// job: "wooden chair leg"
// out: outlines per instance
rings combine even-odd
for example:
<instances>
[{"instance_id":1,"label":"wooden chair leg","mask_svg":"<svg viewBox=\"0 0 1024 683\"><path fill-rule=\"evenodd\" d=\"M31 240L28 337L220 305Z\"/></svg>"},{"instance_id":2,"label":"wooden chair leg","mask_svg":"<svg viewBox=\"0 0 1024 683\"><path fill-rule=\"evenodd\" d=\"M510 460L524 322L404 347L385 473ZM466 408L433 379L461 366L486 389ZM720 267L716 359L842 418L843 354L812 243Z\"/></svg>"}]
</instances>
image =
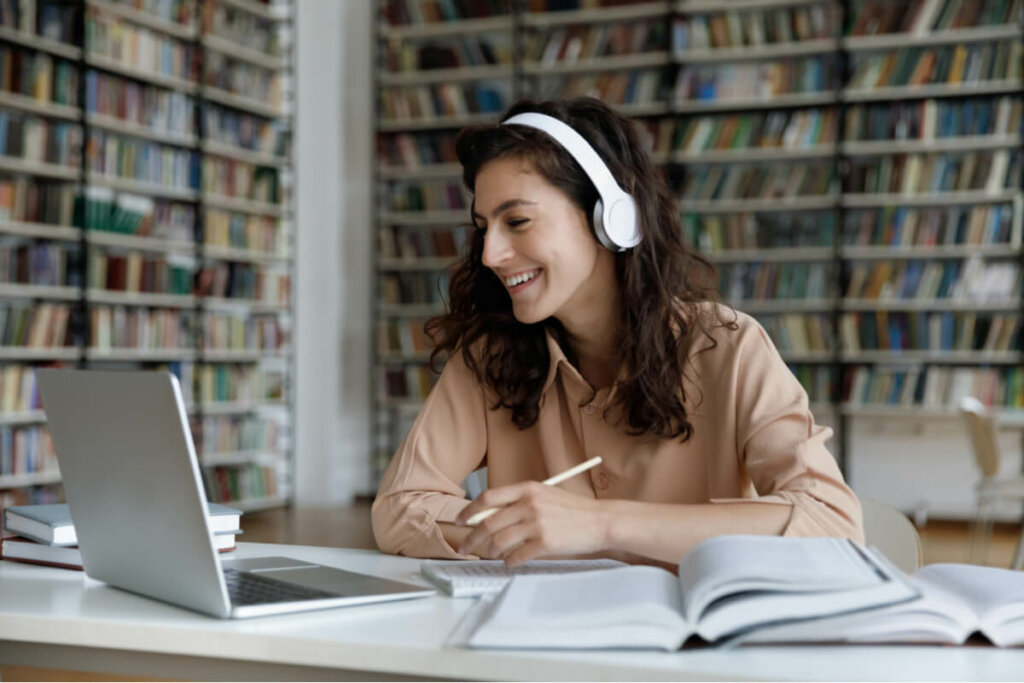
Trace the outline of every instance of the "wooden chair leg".
<instances>
[{"instance_id":1,"label":"wooden chair leg","mask_svg":"<svg viewBox=\"0 0 1024 683\"><path fill-rule=\"evenodd\" d=\"M991 528L990 517L992 502L986 498L979 497L976 510L975 519L969 535L969 561L973 564L985 564L987 560L987 552L988 538Z\"/></svg>"},{"instance_id":2,"label":"wooden chair leg","mask_svg":"<svg viewBox=\"0 0 1024 683\"><path fill-rule=\"evenodd\" d=\"M1021 570L1024 565L1024 523L1022 523L1021 535L1019 540L1017 546L1011 566L1012 569L1017 570Z\"/></svg>"}]
</instances>

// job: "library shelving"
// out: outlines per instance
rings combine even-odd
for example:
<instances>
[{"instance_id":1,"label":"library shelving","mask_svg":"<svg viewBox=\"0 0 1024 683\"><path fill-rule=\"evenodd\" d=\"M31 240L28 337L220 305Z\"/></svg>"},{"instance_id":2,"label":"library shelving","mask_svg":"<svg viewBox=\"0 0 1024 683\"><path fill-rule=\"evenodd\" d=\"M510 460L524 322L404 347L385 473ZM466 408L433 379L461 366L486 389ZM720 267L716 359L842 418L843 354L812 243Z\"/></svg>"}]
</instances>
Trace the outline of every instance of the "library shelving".
<instances>
[{"instance_id":1,"label":"library shelving","mask_svg":"<svg viewBox=\"0 0 1024 683\"><path fill-rule=\"evenodd\" d=\"M134 368L169 369L180 378L209 498L255 510L289 504L292 495L293 361L291 348L293 255L291 130L293 11L288 0L11 0L0 11L0 271L0 505L60 500L60 480L34 378L35 367Z\"/></svg>"},{"instance_id":2,"label":"library shelving","mask_svg":"<svg viewBox=\"0 0 1024 683\"><path fill-rule=\"evenodd\" d=\"M645 128L652 153L677 191L685 238L718 265L725 300L760 320L807 391L815 417L838 430L831 447L842 464L851 447L849 418L948 419L962 394L971 393L990 405L1003 422L1024 421L1024 247L1021 240L1024 217L1024 86L1021 79L1024 9L1022 0L666 0L662 1L540 0L462 4L421 0L378 0L377 242L375 430L374 473L379 477L433 383L423 322L444 309L438 294L469 222L452 143L460 127L500 115L506 94L540 99L591 94L612 105ZM466 40L500 46L488 62Z\"/></svg>"}]
</instances>

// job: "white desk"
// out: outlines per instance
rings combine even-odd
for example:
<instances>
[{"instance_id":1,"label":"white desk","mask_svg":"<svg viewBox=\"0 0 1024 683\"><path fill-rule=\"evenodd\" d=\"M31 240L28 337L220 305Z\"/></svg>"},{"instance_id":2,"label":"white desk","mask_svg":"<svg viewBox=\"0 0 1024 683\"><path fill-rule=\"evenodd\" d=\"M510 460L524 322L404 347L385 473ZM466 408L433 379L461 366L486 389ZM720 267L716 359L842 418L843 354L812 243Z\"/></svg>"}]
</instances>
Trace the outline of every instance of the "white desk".
<instances>
[{"instance_id":1,"label":"white desk","mask_svg":"<svg viewBox=\"0 0 1024 683\"><path fill-rule=\"evenodd\" d=\"M110 588L77 572L0 561L0 665L29 666L177 678L222 679L389 679L393 678L597 680L674 679L1010 680L1024 677L1024 650L1002 650L984 647L762 647L733 650L695 649L675 653L615 651L573 652L513 651L473 651L444 647L445 640L470 603L445 596L243 621L221 621ZM239 543L238 556L285 554L329 565L415 582L419 561L368 551Z\"/></svg>"}]
</instances>

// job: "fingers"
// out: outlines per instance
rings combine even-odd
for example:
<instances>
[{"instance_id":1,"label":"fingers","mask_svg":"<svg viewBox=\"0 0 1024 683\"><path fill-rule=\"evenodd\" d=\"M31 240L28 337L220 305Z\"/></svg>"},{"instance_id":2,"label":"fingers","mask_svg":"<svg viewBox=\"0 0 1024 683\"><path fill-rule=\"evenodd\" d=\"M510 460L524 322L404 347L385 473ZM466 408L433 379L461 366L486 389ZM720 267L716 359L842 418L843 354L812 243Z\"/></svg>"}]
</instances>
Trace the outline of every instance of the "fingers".
<instances>
[{"instance_id":1,"label":"fingers","mask_svg":"<svg viewBox=\"0 0 1024 683\"><path fill-rule=\"evenodd\" d=\"M507 567L512 567L523 564L547 553L546 549L541 541L535 540L521 543L505 555L502 556Z\"/></svg>"},{"instance_id":2,"label":"fingers","mask_svg":"<svg viewBox=\"0 0 1024 683\"><path fill-rule=\"evenodd\" d=\"M515 525L521 526L524 516L524 511L520 506L513 505L506 507L498 508L497 512L478 524L469 535L464 538L459 548L459 554L472 554L476 548L488 550L487 554L493 557L502 557L493 550L493 541L496 534Z\"/></svg>"},{"instance_id":3,"label":"fingers","mask_svg":"<svg viewBox=\"0 0 1024 683\"><path fill-rule=\"evenodd\" d=\"M517 501L533 488L541 485L537 482L524 482L486 490L481 495L462 510L455 519L456 525L465 525L469 519L486 510L494 508L500 508L511 504Z\"/></svg>"}]
</instances>

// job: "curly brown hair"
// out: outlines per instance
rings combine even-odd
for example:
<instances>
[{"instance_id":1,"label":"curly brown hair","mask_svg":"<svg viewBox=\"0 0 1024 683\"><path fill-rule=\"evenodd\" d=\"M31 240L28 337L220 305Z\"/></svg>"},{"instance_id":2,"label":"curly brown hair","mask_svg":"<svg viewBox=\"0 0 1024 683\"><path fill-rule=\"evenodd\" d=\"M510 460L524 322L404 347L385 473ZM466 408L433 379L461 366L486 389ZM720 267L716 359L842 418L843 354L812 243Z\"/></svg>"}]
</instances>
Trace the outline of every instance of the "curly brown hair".
<instances>
[{"instance_id":1,"label":"curly brown hair","mask_svg":"<svg viewBox=\"0 0 1024 683\"><path fill-rule=\"evenodd\" d=\"M676 200L661 170L654 165L634 124L595 98L545 102L520 101L511 106L502 120L523 112L539 112L565 122L582 135L600 155L621 187L636 200L642 240L638 246L615 254L615 269L622 296L619 348L624 369L611 408L620 407L630 433L688 440L694 432L686 411L687 396L682 382L692 341L701 332L716 346L708 330L712 322L735 329L735 321L722 320L719 308L700 305L717 299L715 266L684 244ZM510 408L514 425L523 430L535 424L550 361L545 332L549 330L573 365L578 361L563 325L553 317L535 324L523 324L513 316L511 300L501 280L482 263L484 231L473 231L466 253L452 268L446 312L428 321L426 328L436 346L430 359L436 368L441 357L461 351L468 367L495 396L494 408ZM566 150L544 132L519 125L489 124L465 128L456 139L456 151L463 168L463 183L472 193L479 170L494 159L522 159L586 213L593 233L592 210L599 194L585 172Z\"/></svg>"}]
</instances>

